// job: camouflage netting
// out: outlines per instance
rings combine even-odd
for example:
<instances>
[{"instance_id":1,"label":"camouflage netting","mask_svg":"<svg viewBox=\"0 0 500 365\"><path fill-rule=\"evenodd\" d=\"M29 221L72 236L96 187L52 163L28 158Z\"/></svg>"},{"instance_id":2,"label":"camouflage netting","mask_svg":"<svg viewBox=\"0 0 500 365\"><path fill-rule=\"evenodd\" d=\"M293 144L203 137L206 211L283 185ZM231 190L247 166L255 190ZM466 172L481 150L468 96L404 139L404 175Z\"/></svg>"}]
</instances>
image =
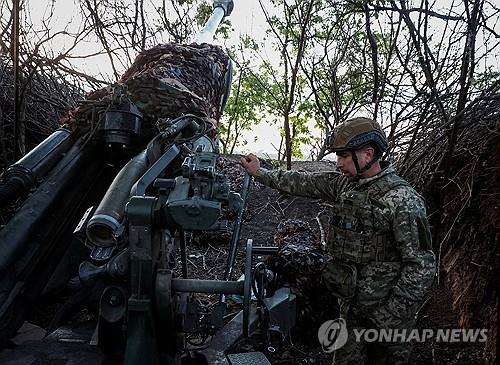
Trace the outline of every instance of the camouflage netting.
<instances>
[{"instance_id":1,"label":"camouflage netting","mask_svg":"<svg viewBox=\"0 0 500 365\"><path fill-rule=\"evenodd\" d=\"M469 107L461 122L457 143L453 156L449 165L449 178L438 193L442 196L440 216L434 220L433 232L435 238L434 247L436 253L441 253L440 276L440 285L447 285L452 289L454 310L459 314L459 324L465 328L488 328L488 338L483 355L486 364L496 364L498 300L500 257L499 247L500 243L500 163L498 157L500 153L500 94L498 90ZM411 171L410 180L418 185L420 176L429 176L426 166L446 148L445 140L431 148L427 157ZM423 186L428 204L432 207L436 201L430 185Z\"/></svg>"},{"instance_id":2,"label":"camouflage netting","mask_svg":"<svg viewBox=\"0 0 500 365\"><path fill-rule=\"evenodd\" d=\"M281 222L274 237L274 244L280 248L278 255L270 257L267 262L271 270L277 274L277 287L290 287L292 292L297 296L297 331L306 334L310 334L313 340L316 340L317 329L324 321L332 317L336 303L321 280L321 272L324 262L323 253L319 245L319 238L315 236L309 224L303 221L294 219L288 219Z\"/></svg>"},{"instance_id":3,"label":"camouflage netting","mask_svg":"<svg viewBox=\"0 0 500 365\"><path fill-rule=\"evenodd\" d=\"M159 118L174 118L188 113L210 118L215 125L221 115L220 106L225 90L225 76L228 69L229 58L220 47L207 44L180 45L176 44L164 44L144 51L139 54L134 62L118 82L127 85L131 100L137 105L144 116L145 127L152 127ZM104 88L88 94L86 102L69 114L63 121L74 128L88 126L93 114L103 111L109 101L109 88Z\"/></svg>"}]
</instances>

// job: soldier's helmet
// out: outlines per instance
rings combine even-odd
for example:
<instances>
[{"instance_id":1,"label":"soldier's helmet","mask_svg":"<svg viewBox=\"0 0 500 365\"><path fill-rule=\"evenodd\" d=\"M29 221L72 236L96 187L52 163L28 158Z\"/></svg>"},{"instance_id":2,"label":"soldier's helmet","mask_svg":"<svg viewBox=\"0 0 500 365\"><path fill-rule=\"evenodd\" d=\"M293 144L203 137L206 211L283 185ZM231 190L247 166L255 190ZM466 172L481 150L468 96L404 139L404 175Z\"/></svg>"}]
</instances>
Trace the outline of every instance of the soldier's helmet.
<instances>
[{"instance_id":1,"label":"soldier's helmet","mask_svg":"<svg viewBox=\"0 0 500 365\"><path fill-rule=\"evenodd\" d=\"M350 151L357 150L371 143L378 149L377 153L381 155L387 150L388 144L386 136L380 125L372 119L361 117L348 120L340 125L335 129L331 146L331 150L334 152Z\"/></svg>"}]
</instances>

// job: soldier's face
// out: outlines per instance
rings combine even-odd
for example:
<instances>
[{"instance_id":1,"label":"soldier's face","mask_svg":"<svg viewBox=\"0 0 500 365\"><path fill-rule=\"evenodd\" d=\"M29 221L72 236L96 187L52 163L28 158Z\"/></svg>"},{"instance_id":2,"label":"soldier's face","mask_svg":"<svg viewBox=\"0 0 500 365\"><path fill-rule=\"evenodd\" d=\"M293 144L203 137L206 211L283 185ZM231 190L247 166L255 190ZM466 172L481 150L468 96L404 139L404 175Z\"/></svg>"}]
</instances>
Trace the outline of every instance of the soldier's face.
<instances>
[{"instance_id":1,"label":"soldier's face","mask_svg":"<svg viewBox=\"0 0 500 365\"><path fill-rule=\"evenodd\" d=\"M374 149L370 147L366 147L361 149L354 152L349 151L339 152L336 153L337 157L337 168L346 176L351 177L355 177L357 174L356 166L352 158L352 153L356 153L357 158L360 169L364 168L373 158ZM361 176L365 176L364 172Z\"/></svg>"},{"instance_id":2,"label":"soldier's face","mask_svg":"<svg viewBox=\"0 0 500 365\"><path fill-rule=\"evenodd\" d=\"M348 151L344 151L342 152L338 152L336 153L337 157L337 167L340 172L344 175L349 177L353 177L356 176L357 171L354 162L352 158L352 152Z\"/></svg>"}]
</instances>

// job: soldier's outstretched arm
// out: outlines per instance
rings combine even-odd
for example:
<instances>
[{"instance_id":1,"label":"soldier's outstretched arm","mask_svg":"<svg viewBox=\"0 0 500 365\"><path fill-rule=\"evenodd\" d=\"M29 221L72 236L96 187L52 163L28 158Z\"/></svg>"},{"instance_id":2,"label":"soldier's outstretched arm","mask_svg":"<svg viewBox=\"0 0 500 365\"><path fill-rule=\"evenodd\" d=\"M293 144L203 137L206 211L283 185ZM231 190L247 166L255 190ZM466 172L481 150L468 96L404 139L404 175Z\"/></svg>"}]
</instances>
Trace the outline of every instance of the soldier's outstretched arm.
<instances>
[{"instance_id":1,"label":"soldier's outstretched arm","mask_svg":"<svg viewBox=\"0 0 500 365\"><path fill-rule=\"evenodd\" d=\"M435 256L432 250L432 243L430 230L426 215L425 205L423 201L415 192L404 189L399 189L395 192L389 193L395 204L393 223L394 236L398 250L401 254L402 262L401 273L391 296L383 306L376 310L374 317L380 327L385 328L392 328L397 327L399 323L394 323L394 317L402 321L411 320L414 316L427 291L432 284L436 268Z\"/></svg>"},{"instance_id":2,"label":"soldier's outstretched arm","mask_svg":"<svg viewBox=\"0 0 500 365\"><path fill-rule=\"evenodd\" d=\"M268 170L260 167L258 159L253 155L249 155L245 157L242 157L240 162L250 175L254 176L256 180L267 186L290 194L295 195L313 198L320 198L328 200L335 200L345 186L347 180L339 173L335 171L321 172L314 173L293 171L275 170Z\"/></svg>"}]
</instances>

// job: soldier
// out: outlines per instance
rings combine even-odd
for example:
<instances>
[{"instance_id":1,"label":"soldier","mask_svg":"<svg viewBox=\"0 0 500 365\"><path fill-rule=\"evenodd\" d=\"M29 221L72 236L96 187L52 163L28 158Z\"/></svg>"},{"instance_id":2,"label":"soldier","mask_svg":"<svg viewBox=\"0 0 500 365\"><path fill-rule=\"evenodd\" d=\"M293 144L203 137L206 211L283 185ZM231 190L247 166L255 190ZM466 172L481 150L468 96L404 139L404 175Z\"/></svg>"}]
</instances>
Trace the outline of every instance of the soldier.
<instances>
[{"instance_id":1,"label":"soldier","mask_svg":"<svg viewBox=\"0 0 500 365\"><path fill-rule=\"evenodd\" d=\"M435 272L435 257L432 251L431 237L423 199L406 181L396 175L395 170L388 162L379 160L388 146L385 134L377 122L366 118L354 118L343 123L336 129L332 149L337 155L337 167L340 172L324 172L312 173L263 169L255 156L249 155L241 159L242 166L261 183L290 194L313 198L321 198L333 205L328 228L328 260L323 271L323 279L327 287L338 299L341 310L340 316L346 320L349 335L345 345L334 352L334 364L408 364L412 344L402 341L371 342L357 341L353 329L360 328L389 329L408 332L415 326L416 312L433 280Z\"/></svg>"}]
</instances>

